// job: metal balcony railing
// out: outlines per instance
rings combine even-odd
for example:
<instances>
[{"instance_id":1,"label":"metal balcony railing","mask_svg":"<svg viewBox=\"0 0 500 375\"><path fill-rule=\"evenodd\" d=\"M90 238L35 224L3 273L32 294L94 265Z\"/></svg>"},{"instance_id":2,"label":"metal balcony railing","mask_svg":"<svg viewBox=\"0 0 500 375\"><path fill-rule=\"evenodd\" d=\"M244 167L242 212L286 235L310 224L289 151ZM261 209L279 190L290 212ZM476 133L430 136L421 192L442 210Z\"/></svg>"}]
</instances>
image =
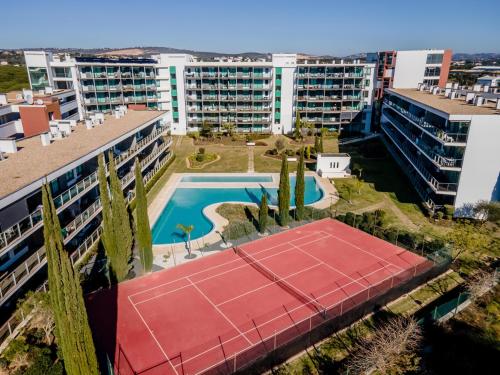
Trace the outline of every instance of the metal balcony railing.
<instances>
[{"instance_id":1,"label":"metal balcony railing","mask_svg":"<svg viewBox=\"0 0 500 375\"><path fill-rule=\"evenodd\" d=\"M456 183L450 183L440 182L431 174L417 157L415 157L415 152L409 149L404 142L400 139L398 137L394 130L391 130L387 124L382 124L382 129L387 136L391 139L393 143L400 151L406 158L415 169L433 190L438 194L455 193L457 192L458 184Z\"/></svg>"},{"instance_id":2,"label":"metal balcony railing","mask_svg":"<svg viewBox=\"0 0 500 375\"><path fill-rule=\"evenodd\" d=\"M19 242L41 226L41 208L39 207L32 213L4 231L0 233L0 254L2 254L5 248ZM60 194L54 198L54 203L56 208L59 213L63 207L71 202L73 202L87 192L92 188L98 184L98 175L96 171L84 179ZM132 148L121 154L114 159L117 169L127 162L139 152L158 138L165 130L167 126L161 126L156 129L150 134L142 139ZM107 174L109 163L106 167ZM171 144L171 140L166 143Z\"/></svg>"},{"instance_id":3,"label":"metal balcony railing","mask_svg":"<svg viewBox=\"0 0 500 375\"><path fill-rule=\"evenodd\" d=\"M33 254L11 272L0 279L0 306L13 294L34 274L46 264L46 250L43 246ZM99 197L93 204L62 229L63 241L66 244L78 233L80 229L84 227L102 210ZM70 256L74 265L90 248L99 238L96 234L100 229L99 226ZM170 146L172 142L170 142L161 146L155 151L140 162L141 170L143 170L150 165L153 160ZM169 153L157 166L144 177L144 182L147 183L170 158L173 154ZM121 179L122 186L126 186L134 179L135 173L132 171ZM128 202L134 197L133 193L127 197Z\"/></svg>"},{"instance_id":4,"label":"metal balcony railing","mask_svg":"<svg viewBox=\"0 0 500 375\"><path fill-rule=\"evenodd\" d=\"M435 151L429 146L423 142L420 138L415 135L402 124L392 115L386 112L383 114L388 118L390 123L401 133L432 162L438 167L445 168L461 168L462 162L464 160L444 156Z\"/></svg>"},{"instance_id":5,"label":"metal balcony railing","mask_svg":"<svg viewBox=\"0 0 500 375\"><path fill-rule=\"evenodd\" d=\"M388 99L384 99L384 103L393 108L404 117L410 121L418 127L419 127L435 138L439 140L440 142L453 144L454 143L466 143L467 139L467 133L448 133L441 129L431 124L424 119L426 118L419 117L417 116Z\"/></svg>"}]
</instances>

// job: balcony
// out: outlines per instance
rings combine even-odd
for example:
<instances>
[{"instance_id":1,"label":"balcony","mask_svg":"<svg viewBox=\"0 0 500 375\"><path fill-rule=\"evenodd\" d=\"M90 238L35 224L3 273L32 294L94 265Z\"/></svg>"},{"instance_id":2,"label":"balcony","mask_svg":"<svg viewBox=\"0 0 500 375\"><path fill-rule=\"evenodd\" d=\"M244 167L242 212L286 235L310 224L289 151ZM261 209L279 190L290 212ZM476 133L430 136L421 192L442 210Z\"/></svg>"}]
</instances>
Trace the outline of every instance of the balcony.
<instances>
[{"instance_id":1,"label":"balcony","mask_svg":"<svg viewBox=\"0 0 500 375\"><path fill-rule=\"evenodd\" d=\"M87 105L97 104L97 99L95 98L84 98L84 103Z\"/></svg>"},{"instance_id":2,"label":"balcony","mask_svg":"<svg viewBox=\"0 0 500 375\"><path fill-rule=\"evenodd\" d=\"M431 124L425 120L425 118L417 116L388 99L387 98L384 100L384 104L394 109L395 110L412 123L442 143L446 145L455 146L465 146L467 141L467 133L448 133L441 129Z\"/></svg>"},{"instance_id":3,"label":"balcony","mask_svg":"<svg viewBox=\"0 0 500 375\"><path fill-rule=\"evenodd\" d=\"M4 276L0 281L0 304L2 304L9 298L39 270L47 263L45 246L43 246L10 273ZM100 199L97 199L92 205L79 215L69 224L63 229L63 241L65 244L78 233L77 228L83 228L101 211ZM77 263L98 240L102 231L100 226L69 256L73 265ZM172 144L171 140L166 144L164 144L147 157L140 162L141 170L146 169L156 158ZM170 154L157 164L155 168L146 174L143 179L145 184L149 182L154 176L168 161L173 154ZM122 186L126 186L134 179L135 173L129 173L121 180ZM134 196L133 193L127 197L129 201Z\"/></svg>"},{"instance_id":4,"label":"balcony","mask_svg":"<svg viewBox=\"0 0 500 375\"><path fill-rule=\"evenodd\" d=\"M109 85L109 91L114 91L121 90L122 86L120 85Z\"/></svg>"},{"instance_id":5,"label":"balcony","mask_svg":"<svg viewBox=\"0 0 500 375\"><path fill-rule=\"evenodd\" d=\"M4 253L5 249L17 244L22 240L26 238L36 230L42 226L41 219L41 209L37 209L32 213L15 224L11 227L0 233L0 255ZM68 205L80 198L98 184L97 170L78 183L54 198L54 203L58 213L62 211ZM135 147L131 148L114 159L116 168L120 167L125 163L133 158L143 149L148 146L160 136L165 131L166 127L162 126L153 131L153 132L136 143Z\"/></svg>"},{"instance_id":6,"label":"balcony","mask_svg":"<svg viewBox=\"0 0 500 375\"><path fill-rule=\"evenodd\" d=\"M98 91L108 91L108 86L106 85L101 85L99 86L95 86L95 90Z\"/></svg>"},{"instance_id":7,"label":"balcony","mask_svg":"<svg viewBox=\"0 0 500 375\"><path fill-rule=\"evenodd\" d=\"M431 147L427 144L419 137L414 134L398 121L394 116L387 112L382 113L389 121L394 128L395 128L419 150L426 157L436 166L444 170L451 170L460 171L462 164L463 159L459 159L448 157L439 153L436 149Z\"/></svg>"},{"instance_id":8,"label":"balcony","mask_svg":"<svg viewBox=\"0 0 500 375\"><path fill-rule=\"evenodd\" d=\"M439 182L426 168L419 159L415 156L415 152L408 147L399 137L395 132L397 131L392 129L386 124L382 124L382 129L395 146L405 157L418 173L436 194L452 195L456 195L458 184L454 183Z\"/></svg>"},{"instance_id":9,"label":"balcony","mask_svg":"<svg viewBox=\"0 0 500 375\"><path fill-rule=\"evenodd\" d=\"M88 92L96 90L94 89L96 88L92 85L88 85L86 86L82 86L83 93L84 92Z\"/></svg>"},{"instance_id":10,"label":"balcony","mask_svg":"<svg viewBox=\"0 0 500 375\"><path fill-rule=\"evenodd\" d=\"M107 76L106 72L94 72L94 78L99 79L106 79L107 77Z\"/></svg>"},{"instance_id":11,"label":"balcony","mask_svg":"<svg viewBox=\"0 0 500 375\"><path fill-rule=\"evenodd\" d=\"M81 78L84 79L92 79L94 77L92 73L93 72L81 72L80 75Z\"/></svg>"}]
</instances>

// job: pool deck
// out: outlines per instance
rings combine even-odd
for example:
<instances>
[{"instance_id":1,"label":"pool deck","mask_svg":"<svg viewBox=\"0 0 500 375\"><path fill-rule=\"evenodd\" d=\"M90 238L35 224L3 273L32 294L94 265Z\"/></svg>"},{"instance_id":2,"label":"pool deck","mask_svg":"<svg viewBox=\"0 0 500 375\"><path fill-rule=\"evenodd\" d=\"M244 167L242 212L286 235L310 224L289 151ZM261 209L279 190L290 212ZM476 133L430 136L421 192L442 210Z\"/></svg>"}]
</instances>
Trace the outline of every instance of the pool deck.
<instances>
[{"instance_id":1,"label":"pool deck","mask_svg":"<svg viewBox=\"0 0 500 375\"><path fill-rule=\"evenodd\" d=\"M215 211L221 204L228 203L242 204L250 206L258 206L254 203L242 202L223 202L210 205L204 208L204 214L214 223L214 227L210 233L198 239L191 240L191 245L192 257L187 257L187 249L185 243L161 245L153 245L153 251L155 258L155 264L164 267L173 266L188 261L193 260L206 255L203 251L206 245L214 244L222 241L220 234L229 221ZM182 177L194 174L188 173L174 173L160 191L152 202L148 205L148 212L151 228L159 217L164 208L177 188L221 188L221 183L222 182L182 182ZM238 182L222 183L226 188L277 188L279 183L279 173L211 173L202 175L223 176L233 176L237 175L252 176L273 176L273 182ZM337 191L334 186L328 179L319 177L316 173L308 171L304 175L314 177L324 192L322 199L308 206L314 207L320 209L328 208L332 204L336 203L338 199ZM165 254L169 256L167 261L162 260ZM276 207L271 204L270 207Z\"/></svg>"}]
</instances>

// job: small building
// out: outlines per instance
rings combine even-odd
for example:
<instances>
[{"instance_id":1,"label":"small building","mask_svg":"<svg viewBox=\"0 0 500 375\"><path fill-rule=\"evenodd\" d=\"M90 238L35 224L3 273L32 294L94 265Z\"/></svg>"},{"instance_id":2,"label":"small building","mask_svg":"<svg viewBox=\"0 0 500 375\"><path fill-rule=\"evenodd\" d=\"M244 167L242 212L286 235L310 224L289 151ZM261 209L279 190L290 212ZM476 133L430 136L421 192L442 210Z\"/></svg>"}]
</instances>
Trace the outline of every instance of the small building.
<instances>
[{"instance_id":1,"label":"small building","mask_svg":"<svg viewBox=\"0 0 500 375\"><path fill-rule=\"evenodd\" d=\"M326 178L340 178L347 177L351 175L351 171L349 167L351 159L350 155L346 153L323 153L317 155L316 173L320 176Z\"/></svg>"}]
</instances>

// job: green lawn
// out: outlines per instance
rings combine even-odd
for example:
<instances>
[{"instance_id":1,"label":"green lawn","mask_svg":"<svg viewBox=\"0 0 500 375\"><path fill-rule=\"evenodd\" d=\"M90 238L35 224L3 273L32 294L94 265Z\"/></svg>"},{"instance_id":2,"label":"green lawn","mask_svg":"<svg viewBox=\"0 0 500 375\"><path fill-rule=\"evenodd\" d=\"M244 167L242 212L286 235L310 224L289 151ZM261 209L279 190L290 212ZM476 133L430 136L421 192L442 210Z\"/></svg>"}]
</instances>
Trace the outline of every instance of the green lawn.
<instances>
[{"instance_id":1,"label":"green lawn","mask_svg":"<svg viewBox=\"0 0 500 375\"><path fill-rule=\"evenodd\" d=\"M26 67L24 66L19 66L7 65L5 66L0 66L0 92L6 92L18 90L22 90L24 88L30 88Z\"/></svg>"}]
</instances>

